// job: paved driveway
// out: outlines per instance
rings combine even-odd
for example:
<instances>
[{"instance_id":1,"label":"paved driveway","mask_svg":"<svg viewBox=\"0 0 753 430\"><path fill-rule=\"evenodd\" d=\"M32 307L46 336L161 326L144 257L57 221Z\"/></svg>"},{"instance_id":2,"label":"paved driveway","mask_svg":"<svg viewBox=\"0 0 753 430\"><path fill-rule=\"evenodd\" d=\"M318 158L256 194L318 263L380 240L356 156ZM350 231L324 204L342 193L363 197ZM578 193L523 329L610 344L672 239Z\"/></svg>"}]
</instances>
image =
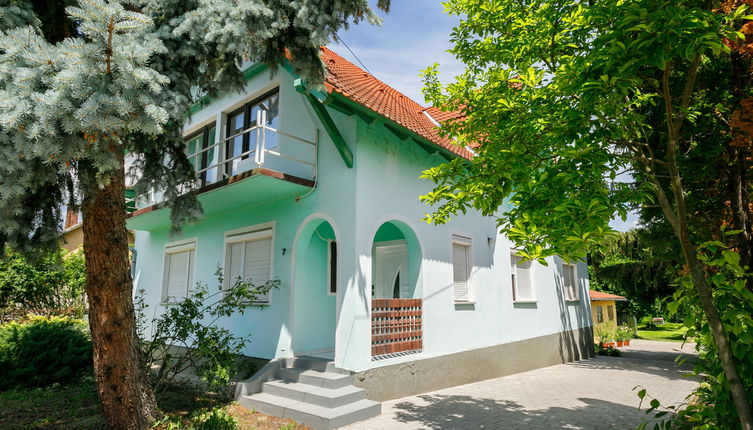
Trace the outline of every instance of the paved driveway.
<instances>
[{"instance_id":1,"label":"paved driveway","mask_svg":"<svg viewBox=\"0 0 753 430\"><path fill-rule=\"evenodd\" d=\"M602 357L539 369L523 373L405 398L384 402L382 415L350 426L349 429L599 429L609 428L634 429L646 415L643 410L637 409L639 400L633 388L637 385L644 386L649 394L660 399L665 405L682 403L698 382L682 376L691 373L692 365L688 362L678 368L672 361L680 353L692 353L693 345L685 345L680 352L681 343L633 340L630 347L622 349L623 357Z\"/></svg>"}]
</instances>

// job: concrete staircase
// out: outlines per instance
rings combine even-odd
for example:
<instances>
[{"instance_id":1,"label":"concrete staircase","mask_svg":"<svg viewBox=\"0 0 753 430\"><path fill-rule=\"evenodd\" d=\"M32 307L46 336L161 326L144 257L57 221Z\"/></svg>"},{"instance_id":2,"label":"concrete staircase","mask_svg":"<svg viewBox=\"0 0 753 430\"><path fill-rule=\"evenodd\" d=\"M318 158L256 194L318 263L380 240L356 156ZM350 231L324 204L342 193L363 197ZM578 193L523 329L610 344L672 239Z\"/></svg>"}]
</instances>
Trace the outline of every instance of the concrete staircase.
<instances>
[{"instance_id":1,"label":"concrete staircase","mask_svg":"<svg viewBox=\"0 0 753 430\"><path fill-rule=\"evenodd\" d=\"M352 378L349 372L335 367L333 362L315 357L297 357L290 359L275 360L268 369L261 369L255 381L243 381L248 384L239 391L236 400L243 406L270 415L292 419L316 430L328 430L343 426L381 414L381 404L367 399L365 390L352 385ZM260 386L261 392L254 393Z\"/></svg>"}]
</instances>

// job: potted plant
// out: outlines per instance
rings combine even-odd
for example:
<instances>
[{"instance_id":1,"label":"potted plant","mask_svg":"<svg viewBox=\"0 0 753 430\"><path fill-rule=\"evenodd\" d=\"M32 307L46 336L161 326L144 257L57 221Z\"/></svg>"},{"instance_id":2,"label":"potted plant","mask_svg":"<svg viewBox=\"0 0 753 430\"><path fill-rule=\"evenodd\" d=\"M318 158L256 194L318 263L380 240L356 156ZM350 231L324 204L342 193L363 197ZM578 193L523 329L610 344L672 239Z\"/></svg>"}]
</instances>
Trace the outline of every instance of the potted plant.
<instances>
[{"instance_id":1,"label":"potted plant","mask_svg":"<svg viewBox=\"0 0 753 430\"><path fill-rule=\"evenodd\" d=\"M629 342L632 335L632 330L630 327L622 325L624 326L619 326L616 330L617 347L629 346Z\"/></svg>"},{"instance_id":2,"label":"potted plant","mask_svg":"<svg viewBox=\"0 0 753 430\"><path fill-rule=\"evenodd\" d=\"M599 343L603 348L608 348L611 346L614 333L610 326L600 326L596 328L596 336Z\"/></svg>"}]
</instances>

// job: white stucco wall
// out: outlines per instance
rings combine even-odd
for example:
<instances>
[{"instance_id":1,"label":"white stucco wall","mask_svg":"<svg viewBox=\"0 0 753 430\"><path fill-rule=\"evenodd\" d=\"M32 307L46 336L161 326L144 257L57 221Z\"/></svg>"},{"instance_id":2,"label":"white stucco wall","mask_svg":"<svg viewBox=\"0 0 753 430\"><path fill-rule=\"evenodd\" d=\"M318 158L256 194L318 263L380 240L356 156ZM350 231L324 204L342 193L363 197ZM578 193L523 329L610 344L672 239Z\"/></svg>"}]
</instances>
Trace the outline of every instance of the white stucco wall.
<instances>
[{"instance_id":1,"label":"white stucco wall","mask_svg":"<svg viewBox=\"0 0 753 430\"><path fill-rule=\"evenodd\" d=\"M163 251L165 243L184 238L197 238L195 280L215 287L214 271L223 264L225 231L268 222L275 222L274 253L274 278L281 280L281 288L272 293L272 304L264 309L256 307L221 322L239 335L251 335L252 340L245 353L252 356L269 358L292 355L296 326L308 338L294 343L313 349L331 342L331 321L311 321L318 312L301 312L303 308L332 309L336 317L335 360L338 366L355 371L541 336L591 325L588 301L586 265L578 265L580 301L565 303L561 283L561 262L551 258L549 266L534 264L535 303L517 304L512 303L510 267L510 245L506 238L497 234L494 219L475 213L457 216L448 225L434 226L421 221L428 209L417 197L431 190L431 184L418 178L423 170L445 161L438 154L430 155L413 142L400 140L378 122L368 125L362 120L328 108L355 157L353 169L347 168L324 130L307 110L303 99L292 86L293 77L282 69L274 78L264 72L249 81L245 93L225 96L194 115L185 130L188 134L261 94L280 85L281 130L311 139L319 128L318 184L315 190L298 203L289 195L276 200L219 214L185 228L180 236L172 238L166 229L135 232L138 253L136 287L147 291L148 315L158 315L165 307L159 303L162 285ZM372 250L374 235L383 222L400 221L411 228L420 243L422 262L410 265L419 269L417 290L424 301L423 332L424 349L422 353L378 361L371 361L370 316L372 273ZM307 224L323 218L333 226L338 244L338 291L334 301L322 291L320 295L299 292L310 280L301 280L301 271L293 271L298 244L311 238ZM470 281L474 305L455 305L452 296L451 234L471 237L473 267ZM311 327L319 325L321 340Z\"/></svg>"}]
</instances>

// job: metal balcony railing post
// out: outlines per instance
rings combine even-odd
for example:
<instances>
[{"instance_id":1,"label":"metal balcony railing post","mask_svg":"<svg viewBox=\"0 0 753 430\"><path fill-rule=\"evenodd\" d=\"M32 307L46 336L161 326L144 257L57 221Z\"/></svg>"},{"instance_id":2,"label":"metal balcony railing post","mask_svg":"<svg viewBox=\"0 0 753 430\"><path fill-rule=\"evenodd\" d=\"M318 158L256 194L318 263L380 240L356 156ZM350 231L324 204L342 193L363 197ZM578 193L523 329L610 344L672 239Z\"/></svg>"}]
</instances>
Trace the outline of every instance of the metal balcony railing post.
<instances>
[{"instance_id":1,"label":"metal balcony railing post","mask_svg":"<svg viewBox=\"0 0 753 430\"><path fill-rule=\"evenodd\" d=\"M262 120L263 110L257 110L256 121L256 147L254 157L255 155L255 161L258 167L262 164L260 155L261 141L261 137L262 131L258 128L262 126Z\"/></svg>"}]
</instances>

